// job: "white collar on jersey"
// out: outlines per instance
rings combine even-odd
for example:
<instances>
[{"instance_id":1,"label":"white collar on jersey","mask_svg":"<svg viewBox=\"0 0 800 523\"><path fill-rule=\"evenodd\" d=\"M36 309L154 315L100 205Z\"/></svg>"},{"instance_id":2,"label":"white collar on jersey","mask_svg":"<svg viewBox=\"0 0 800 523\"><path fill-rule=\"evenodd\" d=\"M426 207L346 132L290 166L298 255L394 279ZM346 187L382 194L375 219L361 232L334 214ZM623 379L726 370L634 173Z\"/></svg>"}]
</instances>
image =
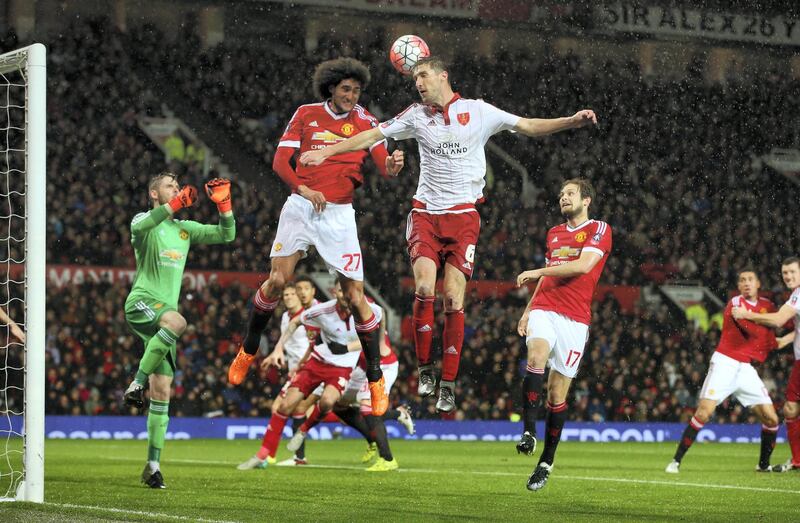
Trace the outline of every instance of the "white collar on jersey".
<instances>
[{"instance_id":1,"label":"white collar on jersey","mask_svg":"<svg viewBox=\"0 0 800 523\"><path fill-rule=\"evenodd\" d=\"M333 112L330 107L331 99L324 101L323 104L325 109L331 117L337 120L347 118L350 111L344 113L338 114Z\"/></svg>"},{"instance_id":2,"label":"white collar on jersey","mask_svg":"<svg viewBox=\"0 0 800 523\"><path fill-rule=\"evenodd\" d=\"M566 228L568 232L572 232L580 229L591 223L595 222L594 221L593 219L588 219L588 220L579 225L575 227L574 228L570 226L568 222L567 221Z\"/></svg>"}]
</instances>

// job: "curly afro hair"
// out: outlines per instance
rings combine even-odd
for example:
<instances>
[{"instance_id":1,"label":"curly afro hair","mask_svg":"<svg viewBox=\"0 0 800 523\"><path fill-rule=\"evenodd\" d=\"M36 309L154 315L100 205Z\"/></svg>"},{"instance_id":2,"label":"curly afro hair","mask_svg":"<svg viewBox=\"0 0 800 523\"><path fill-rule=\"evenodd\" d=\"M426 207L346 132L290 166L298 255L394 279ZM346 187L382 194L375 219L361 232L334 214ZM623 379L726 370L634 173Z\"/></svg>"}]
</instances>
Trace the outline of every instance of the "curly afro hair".
<instances>
[{"instance_id":1,"label":"curly afro hair","mask_svg":"<svg viewBox=\"0 0 800 523\"><path fill-rule=\"evenodd\" d=\"M360 61L350 58L339 58L322 62L315 69L313 77L313 83L314 93L321 101L330 98L330 88L335 87L343 80L348 79L352 79L360 83L362 90L365 89L371 78L368 68Z\"/></svg>"}]
</instances>

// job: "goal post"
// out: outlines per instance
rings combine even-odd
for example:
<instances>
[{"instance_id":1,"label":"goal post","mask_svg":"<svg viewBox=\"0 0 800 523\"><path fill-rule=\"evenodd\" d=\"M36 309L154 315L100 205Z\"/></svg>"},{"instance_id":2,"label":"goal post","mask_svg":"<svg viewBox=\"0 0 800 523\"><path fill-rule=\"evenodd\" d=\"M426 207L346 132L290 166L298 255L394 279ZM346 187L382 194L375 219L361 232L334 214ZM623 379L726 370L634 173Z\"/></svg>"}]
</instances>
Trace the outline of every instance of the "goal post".
<instances>
[{"instance_id":1,"label":"goal post","mask_svg":"<svg viewBox=\"0 0 800 523\"><path fill-rule=\"evenodd\" d=\"M0 362L5 377L0 384L3 396L0 400L0 416L8 420L8 426L1 425L0 457L3 463L0 473L9 475L0 493L1 499L36 502L44 502L45 343L46 237L46 48L41 43L0 55L0 111L4 112L0 125L0 165L2 206L0 212L4 222L2 227L4 278L5 296L0 296L1 305L21 312L22 318L13 318L25 331L25 343L12 342L8 333L3 340L5 361ZM12 459L11 453L20 451L12 442L21 438L21 459ZM16 380L15 372L22 374L22 387ZM22 429L12 421L22 416ZM20 289L21 297L16 295L11 289ZM16 367L9 365L11 361L21 362ZM21 348L22 354L13 354L17 347Z\"/></svg>"}]
</instances>

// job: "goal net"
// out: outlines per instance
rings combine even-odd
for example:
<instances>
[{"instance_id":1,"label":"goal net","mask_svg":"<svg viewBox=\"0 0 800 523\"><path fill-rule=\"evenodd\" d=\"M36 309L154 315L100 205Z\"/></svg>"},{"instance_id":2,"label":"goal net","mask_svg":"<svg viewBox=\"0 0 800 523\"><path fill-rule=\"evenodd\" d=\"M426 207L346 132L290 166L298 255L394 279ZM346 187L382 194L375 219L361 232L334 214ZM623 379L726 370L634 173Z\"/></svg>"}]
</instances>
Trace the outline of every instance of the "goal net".
<instances>
[{"instance_id":1,"label":"goal net","mask_svg":"<svg viewBox=\"0 0 800 523\"><path fill-rule=\"evenodd\" d=\"M45 47L39 43L0 56L0 306L22 331L22 336L5 321L0 321L0 500L43 501L44 483L44 394L45 310L45 263L46 207L45 186L46 147L45 143L46 111L45 106L46 80Z\"/></svg>"}]
</instances>

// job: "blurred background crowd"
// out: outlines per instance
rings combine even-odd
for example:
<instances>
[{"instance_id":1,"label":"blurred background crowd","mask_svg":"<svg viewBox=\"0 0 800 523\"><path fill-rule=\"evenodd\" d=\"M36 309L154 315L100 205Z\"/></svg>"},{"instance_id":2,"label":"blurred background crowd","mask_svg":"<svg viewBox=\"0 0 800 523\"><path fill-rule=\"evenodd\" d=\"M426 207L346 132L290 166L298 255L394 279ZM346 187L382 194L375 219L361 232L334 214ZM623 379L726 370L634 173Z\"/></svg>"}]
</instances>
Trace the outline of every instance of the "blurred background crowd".
<instances>
[{"instance_id":1,"label":"blurred background crowd","mask_svg":"<svg viewBox=\"0 0 800 523\"><path fill-rule=\"evenodd\" d=\"M692 65L678 79L647 75L634 63L587 66L576 54L551 52L536 56L505 50L491 60L464 54L452 62L453 87L465 97L481 97L512 114L556 118L590 106L600 118L598 129L533 140L506 133L494 139L528 170L535 189L523 195L521 179L491 157L474 280L513 280L520 271L544 265L545 231L560 222L555 199L559 181L574 176L590 177L599 193L590 214L611 224L615 247L600 283L649 287L676 279L700 282L725 301L734 288L737 267L758 266L764 289L779 301L783 295L779 261L797 248L793 232L798 216L795 187L759 159L769 149L800 143L800 129L785 116L800 112L799 82L779 72L763 76L740 75L710 84ZM236 181L233 196L238 238L228 246L198 246L191 249L187 269L265 272L277 218L288 191L269 169L278 139L297 106L314 100L309 82L314 66L324 59L351 55L369 64L373 80L360 101L380 119L388 119L417 98L412 83L390 69L381 34L358 41L329 34L311 57L298 48L269 51L233 41L204 50L186 27L173 45L163 46L164 35L150 25L122 32L103 19L74 23L48 49L48 263L134 267L129 230L130 218L147 207L147 178L166 167L181 173L182 182L200 185L216 173L203 173L200 162L167 160L138 127L137 117L166 115L175 99L213 123L214 131L239 143L236 153L260 168ZM641 304L625 313L611 296L595 304L590 341L572 393L570 415L575 420L686 421L692 410L720 331L717 324L699 329L671 304ZM122 312L127 284L90 282L47 289L47 413L105 415L130 413L120 398L137 365L142 343L127 329ZM237 284L223 287L213 284L199 291L184 292L179 309L191 325L180 341L172 413L179 416L265 416L281 384L279 373L252 373L241 388L226 384L226 368L237 349L253 290ZM520 387L526 351L515 327L529 295L523 290L499 298L468 299L466 338L459 381L457 419L507 419L521 410ZM406 167L397 180L383 180L370 167L355 202L367 278L402 316L410 316L412 295L397 282L410 274L403 231L420 164L414 142L405 142ZM401 365L392 401L409 405L417 417L438 417L431 401L418 399L412 339L393 340ZM782 402L791 354L773 355L760 371L777 404ZM717 420L734 422L750 420L750 415L731 399L718 410ZM204 200L184 214L197 221L216 222L216 207ZM1 43L3 52L23 44L10 33ZM277 320L266 334L269 347L278 339ZM316 269L313 254L300 271Z\"/></svg>"}]
</instances>

